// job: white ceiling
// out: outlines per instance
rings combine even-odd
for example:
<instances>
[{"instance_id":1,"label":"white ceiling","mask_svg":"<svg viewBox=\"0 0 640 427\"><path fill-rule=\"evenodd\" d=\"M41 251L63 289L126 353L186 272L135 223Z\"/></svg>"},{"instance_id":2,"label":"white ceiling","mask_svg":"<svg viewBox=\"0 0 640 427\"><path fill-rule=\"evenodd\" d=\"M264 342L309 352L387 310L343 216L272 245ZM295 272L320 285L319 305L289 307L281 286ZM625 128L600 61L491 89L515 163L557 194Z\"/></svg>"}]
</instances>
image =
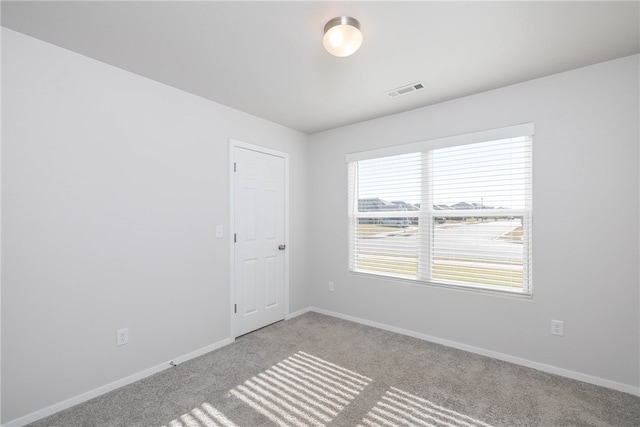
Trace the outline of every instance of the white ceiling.
<instances>
[{"instance_id":1,"label":"white ceiling","mask_svg":"<svg viewBox=\"0 0 640 427\"><path fill-rule=\"evenodd\" d=\"M12 2L2 1L2 25L9 28L231 107L307 133L312 133L444 101L640 52L639 2L495 2L359 1L355 2L195 1L164 1L118 2L78 1ZM364 37L362 48L351 57L337 58L324 51L322 45L323 26L328 20L339 15L349 15L360 21ZM395 98L385 95L389 90L419 81L424 82L426 89Z\"/></svg>"}]
</instances>

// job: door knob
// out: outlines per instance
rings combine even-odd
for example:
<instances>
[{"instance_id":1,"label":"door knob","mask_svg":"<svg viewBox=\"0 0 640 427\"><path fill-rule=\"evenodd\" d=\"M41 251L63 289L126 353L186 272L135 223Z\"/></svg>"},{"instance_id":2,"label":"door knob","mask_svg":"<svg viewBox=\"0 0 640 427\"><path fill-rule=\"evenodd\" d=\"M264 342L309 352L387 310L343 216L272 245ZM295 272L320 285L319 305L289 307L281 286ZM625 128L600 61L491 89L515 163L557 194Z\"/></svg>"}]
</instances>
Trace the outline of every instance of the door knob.
<instances>
[{"instance_id":1,"label":"door knob","mask_svg":"<svg viewBox=\"0 0 640 427\"><path fill-rule=\"evenodd\" d=\"M281 250L285 250L286 246L287 245L282 244L278 246L278 249Z\"/></svg>"}]
</instances>

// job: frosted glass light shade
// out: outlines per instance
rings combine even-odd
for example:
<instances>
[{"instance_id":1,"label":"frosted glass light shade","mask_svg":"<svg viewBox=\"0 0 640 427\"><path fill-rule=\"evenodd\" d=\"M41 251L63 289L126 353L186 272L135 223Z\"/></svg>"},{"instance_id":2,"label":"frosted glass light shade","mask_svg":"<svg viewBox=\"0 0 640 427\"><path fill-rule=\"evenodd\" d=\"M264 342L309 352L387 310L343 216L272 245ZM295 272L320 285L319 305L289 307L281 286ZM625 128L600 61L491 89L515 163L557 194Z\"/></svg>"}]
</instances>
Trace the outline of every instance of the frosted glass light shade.
<instances>
[{"instance_id":1,"label":"frosted glass light shade","mask_svg":"<svg viewBox=\"0 0 640 427\"><path fill-rule=\"evenodd\" d=\"M360 30L360 23L355 19L350 17L342 16L330 20L325 26L324 31L323 44L326 50L331 54L338 57L346 57L356 52L360 47L363 40L363 36Z\"/></svg>"}]
</instances>

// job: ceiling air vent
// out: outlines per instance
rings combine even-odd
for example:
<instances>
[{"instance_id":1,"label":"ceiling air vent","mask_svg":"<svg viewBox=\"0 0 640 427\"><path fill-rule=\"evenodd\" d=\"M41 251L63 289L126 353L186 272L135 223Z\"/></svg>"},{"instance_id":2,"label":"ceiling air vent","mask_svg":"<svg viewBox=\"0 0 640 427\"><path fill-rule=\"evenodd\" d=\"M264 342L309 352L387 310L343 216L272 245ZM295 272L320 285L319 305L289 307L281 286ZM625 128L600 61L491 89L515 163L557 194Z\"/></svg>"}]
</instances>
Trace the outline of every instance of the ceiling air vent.
<instances>
[{"instance_id":1,"label":"ceiling air vent","mask_svg":"<svg viewBox=\"0 0 640 427\"><path fill-rule=\"evenodd\" d=\"M387 92L387 95L392 98L410 93L423 89L425 87L423 82L418 82L391 90Z\"/></svg>"}]
</instances>

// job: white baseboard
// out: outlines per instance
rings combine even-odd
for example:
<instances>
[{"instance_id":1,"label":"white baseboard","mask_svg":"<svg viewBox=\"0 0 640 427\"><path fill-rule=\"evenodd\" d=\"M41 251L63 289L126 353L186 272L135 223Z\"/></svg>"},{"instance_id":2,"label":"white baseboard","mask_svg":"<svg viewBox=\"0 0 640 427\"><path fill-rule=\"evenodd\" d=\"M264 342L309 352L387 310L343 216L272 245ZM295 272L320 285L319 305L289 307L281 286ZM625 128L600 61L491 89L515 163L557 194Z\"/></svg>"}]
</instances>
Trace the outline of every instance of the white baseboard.
<instances>
[{"instance_id":1,"label":"white baseboard","mask_svg":"<svg viewBox=\"0 0 640 427\"><path fill-rule=\"evenodd\" d=\"M178 356L170 360L126 377L102 386L42 409L3 424L2 427L17 427L25 425L41 419L58 412L89 400L116 389L135 382L171 367L170 363L180 364L192 359L230 344L232 340L228 338L186 354Z\"/></svg>"},{"instance_id":2,"label":"white baseboard","mask_svg":"<svg viewBox=\"0 0 640 427\"><path fill-rule=\"evenodd\" d=\"M289 314L285 316L285 320L289 320L293 318L304 314L312 310L311 307L307 307Z\"/></svg>"},{"instance_id":3,"label":"white baseboard","mask_svg":"<svg viewBox=\"0 0 640 427\"><path fill-rule=\"evenodd\" d=\"M640 397L640 388L590 375L553 366L490 350L440 338L380 323L314 307L311 307L306 310L370 326L389 331L458 349L485 356L557 375L635 395Z\"/></svg>"}]
</instances>

